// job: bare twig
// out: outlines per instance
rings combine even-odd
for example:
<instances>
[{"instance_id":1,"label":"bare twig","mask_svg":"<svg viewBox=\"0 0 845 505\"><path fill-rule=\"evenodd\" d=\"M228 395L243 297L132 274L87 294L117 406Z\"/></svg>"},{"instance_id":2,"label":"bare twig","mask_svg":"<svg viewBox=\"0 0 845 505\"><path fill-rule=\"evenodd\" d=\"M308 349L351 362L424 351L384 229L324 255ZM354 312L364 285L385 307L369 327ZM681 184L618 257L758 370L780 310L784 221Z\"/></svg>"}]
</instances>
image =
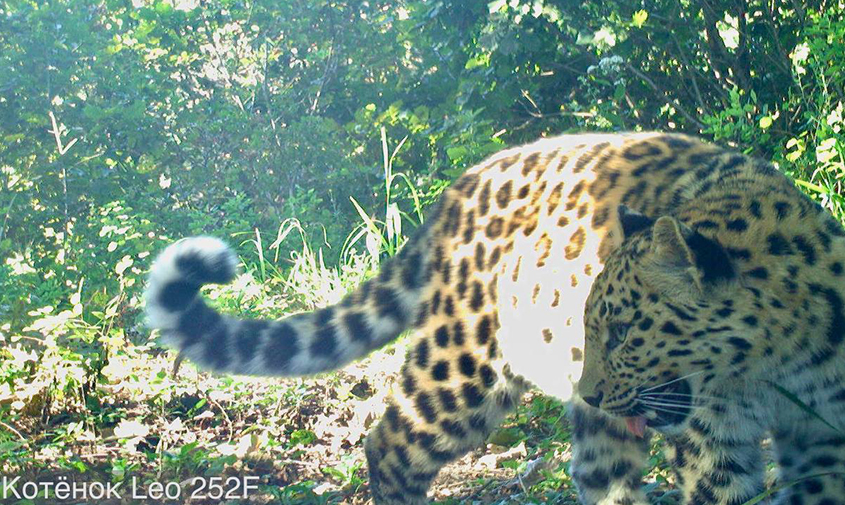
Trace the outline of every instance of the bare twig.
<instances>
[{"instance_id":1,"label":"bare twig","mask_svg":"<svg viewBox=\"0 0 845 505\"><path fill-rule=\"evenodd\" d=\"M699 106L704 113L709 114L711 113L709 109L704 102L698 84L693 67L692 66L687 58L679 41L675 35L670 32L670 34L678 50L678 54L686 69L689 74L692 87Z\"/></svg>"},{"instance_id":2,"label":"bare twig","mask_svg":"<svg viewBox=\"0 0 845 505\"><path fill-rule=\"evenodd\" d=\"M747 77L736 59L732 58L719 32L717 24L724 16L723 10L717 11L713 4L712 0L705 0L701 2L705 25L706 41L709 48L709 55L713 69L717 72L717 78L725 81L728 87L737 86L744 89L749 89Z\"/></svg>"},{"instance_id":3,"label":"bare twig","mask_svg":"<svg viewBox=\"0 0 845 505\"><path fill-rule=\"evenodd\" d=\"M208 396L208 401L219 409L223 415L225 420L228 427L228 436L227 443L230 443L232 440L232 436L234 431L232 422L224 408L215 400L209 397Z\"/></svg>"},{"instance_id":4,"label":"bare twig","mask_svg":"<svg viewBox=\"0 0 845 505\"><path fill-rule=\"evenodd\" d=\"M792 0L792 4L796 12L801 19L804 25L806 18L806 13L805 8L801 0Z\"/></svg>"},{"instance_id":5,"label":"bare twig","mask_svg":"<svg viewBox=\"0 0 845 505\"><path fill-rule=\"evenodd\" d=\"M775 43L778 53L779 59L772 58L778 67L787 75L788 75L794 85L794 79L792 79L792 73L789 66L790 59L785 49L782 45L778 36L777 29L775 24L774 11L775 7L774 2L776 0L772 0L772 3L764 2L766 15L765 24L769 31L771 38Z\"/></svg>"},{"instance_id":6,"label":"bare twig","mask_svg":"<svg viewBox=\"0 0 845 505\"><path fill-rule=\"evenodd\" d=\"M703 123L696 119L676 100L669 97L667 93L656 85L653 80L630 64L626 62L626 68L643 81L654 91L658 93L665 102L673 107L689 121L701 129L707 127Z\"/></svg>"},{"instance_id":7,"label":"bare twig","mask_svg":"<svg viewBox=\"0 0 845 505\"><path fill-rule=\"evenodd\" d=\"M283 459L279 460L276 460L276 462L284 464L291 464L309 467L312 468L319 469L322 465L316 463L305 461L289 459Z\"/></svg>"},{"instance_id":8,"label":"bare twig","mask_svg":"<svg viewBox=\"0 0 845 505\"><path fill-rule=\"evenodd\" d=\"M329 44L329 51L324 72L322 77L320 80L320 84L311 106L310 113L315 114L325 85L329 78L329 73L337 66L334 57L334 36Z\"/></svg>"},{"instance_id":9,"label":"bare twig","mask_svg":"<svg viewBox=\"0 0 845 505\"><path fill-rule=\"evenodd\" d=\"M27 439L17 430L13 427L6 423L2 421L0 421L0 425L17 436L19 439L25 443L27 442Z\"/></svg>"},{"instance_id":10,"label":"bare twig","mask_svg":"<svg viewBox=\"0 0 845 505\"><path fill-rule=\"evenodd\" d=\"M54 136L58 152L60 157L67 153L75 144L79 138L73 138L65 145L62 139L62 132L60 127L53 112L49 110L49 116L51 120L52 128L50 131ZM69 238L70 234L69 201L67 182L67 172L66 163L60 162L64 205L64 222L65 226L63 241L66 243Z\"/></svg>"},{"instance_id":11,"label":"bare twig","mask_svg":"<svg viewBox=\"0 0 845 505\"><path fill-rule=\"evenodd\" d=\"M531 97L528 91L522 88L521 92L522 96L530 103L536 112L536 115L528 111L532 116L537 117L542 117L542 112L535 101Z\"/></svg>"},{"instance_id":12,"label":"bare twig","mask_svg":"<svg viewBox=\"0 0 845 505\"><path fill-rule=\"evenodd\" d=\"M223 72L226 83L231 89L231 94L236 104L242 112L245 112L245 108L241 99L236 91L231 74L228 69L225 61L217 46L217 41L214 40L214 31L212 30L207 18L204 18L204 23L208 34L209 44L218 61L218 63Z\"/></svg>"},{"instance_id":13,"label":"bare twig","mask_svg":"<svg viewBox=\"0 0 845 505\"><path fill-rule=\"evenodd\" d=\"M0 228L0 241L1 243L4 237L7 226L8 220L10 216L12 208L17 197L19 193L15 192L12 196L6 210L2 225Z\"/></svg>"}]
</instances>

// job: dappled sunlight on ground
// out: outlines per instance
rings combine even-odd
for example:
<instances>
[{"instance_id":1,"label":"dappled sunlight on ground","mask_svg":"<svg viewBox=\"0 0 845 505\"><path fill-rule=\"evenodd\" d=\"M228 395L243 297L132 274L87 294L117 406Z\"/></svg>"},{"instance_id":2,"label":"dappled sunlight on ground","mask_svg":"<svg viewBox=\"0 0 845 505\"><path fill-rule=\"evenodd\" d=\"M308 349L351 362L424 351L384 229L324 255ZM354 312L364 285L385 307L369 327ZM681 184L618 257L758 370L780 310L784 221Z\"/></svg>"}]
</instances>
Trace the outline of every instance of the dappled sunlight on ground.
<instances>
[{"instance_id":1,"label":"dappled sunlight on ground","mask_svg":"<svg viewBox=\"0 0 845 505\"><path fill-rule=\"evenodd\" d=\"M258 486L246 496L226 503L370 503L362 439L383 414L386 400L405 355L407 339L403 339L335 373L308 378L281 379L207 374L185 361L173 378L174 354L144 347L130 348L111 357L99 387L103 403L82 409L72 398L32 398L26 408L53 414L17 416L13 427L21 441L15 450L6 450L1 472L22 477L22 481L51 482L59 476L75 482L143 483L178 482L186 495L197 488L195 478L219 477ZM488 438L488 443L445 467L431 488L431 495L438 503L577 503L575 490L567 472L569 456L569 427L562 404L550 398L533 392L526 395L520 407ZM662 456L651 462L658 469L649 477L656 497L667 484ZM199 497L185 502L194 504L220 502ZM124 494L120 503L135 503Z\"/></svg>"}]
</instances>

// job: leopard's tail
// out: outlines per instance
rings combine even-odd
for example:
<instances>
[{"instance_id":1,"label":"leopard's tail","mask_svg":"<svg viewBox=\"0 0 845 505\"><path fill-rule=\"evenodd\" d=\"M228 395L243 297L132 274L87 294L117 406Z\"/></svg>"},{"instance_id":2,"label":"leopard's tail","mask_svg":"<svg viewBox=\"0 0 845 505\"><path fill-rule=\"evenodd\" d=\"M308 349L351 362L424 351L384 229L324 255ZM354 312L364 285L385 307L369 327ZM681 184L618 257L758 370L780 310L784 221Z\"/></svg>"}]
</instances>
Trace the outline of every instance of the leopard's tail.
<instances>
[{"instance_id":1,"label":"leopard's tail","mask_svg":"<svg viewBox=\"0 0 845 505\"><path fill-rule=\"evenodd\" d=\"M292 376L312 374L335 369L389 342L411 325L429 267L426 251L410 243L396 257L383 263L378 277L365 282L336 305L292 316L276 321L239 319L222 315L207 305L199 294L200 287L206 284L220 284L230 282L236 274L238 261L233 251L222 241L209 237L193 237L174 243L163 251L152 266L145 295L147 315L152 327L159 329L166 343L178 349L181 357L186 357L205 368L237 374Z\"/></svg>"}]
</instances>

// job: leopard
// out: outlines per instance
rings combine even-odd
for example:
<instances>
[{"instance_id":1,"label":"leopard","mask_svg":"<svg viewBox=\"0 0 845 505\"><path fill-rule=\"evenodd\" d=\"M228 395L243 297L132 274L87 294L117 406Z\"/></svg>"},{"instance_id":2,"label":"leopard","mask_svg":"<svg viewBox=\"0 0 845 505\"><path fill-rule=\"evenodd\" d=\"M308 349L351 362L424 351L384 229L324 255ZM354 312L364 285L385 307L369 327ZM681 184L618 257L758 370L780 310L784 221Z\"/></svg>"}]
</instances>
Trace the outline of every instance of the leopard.
<instances>
[{"instance_id":1,"label":"leopard","mask_svg":"<svg viewBox=\"0 0 845 505\"><path fill-rule=\"evenodd\" d=\"M642 435L653 429L662 433L686 504L739 505L775 493L772 503L782 505L833 505L845 503L845 280L845 231L829 212L796 188L795 184L769 164L736 155L723 162L718 153L699 154L683 176L686 182L673 195L671 206L654 213L620 209L621 244L611 252L594 281L585 308L585 362L577 393L588 404L624 420L630 432ZM775 459L781 491L766 491L766 461ZM763 451L764 440L773 454Z\"/></svg>"},{"instance_id":2,"label":"leopard","mask_svg":"<svg viewBox=\"0 0 845 505\"><path fill-rule=\"evenodd\" d=\"M532 387L568 403L572 425L571 475L584 505L648 505L643 474L649 466L650 434L662 428L653 419L644 424L645 416L621 416L595 400L597 392L579 393L586 364L600 370L595 362L601 353L586 344L585 311L588 301L615 300L614 280L606 274L601 296L592 287L617 249L630 250L624 227L647 220L646 216L667 216L727 178L740 180L753 174L767 184L779 184L787 196L795 193L767 163L684 134L653 132L563 134L499 152L467 170L443 191L419 227L396 256L383 261L376 275L360 284L338 303L278 320L244 319L222 314L206 303L200 293L202 285L229 283L237 273L238 258L222 240L207 236L187 238L169 245L151 265L145 296L147 317L166 343L204 369L227 373L270 376L307 376L335 370L383 346L409 330L408 350L380 421L371 428L364 443L371 491L375 504L422 504L441 467L480 445ZM828 279L820 293L830 303L840 299ZM720 326L701 320L695 330L718 335ZM825 234L832 249L839 236L829 223ZM819 266L827 260L820 246L812 246ZM825 325L823 309L816 309L815 326ZM808 234L798 251L809 250L813 234ZM760 259L753 243L743 247ZM689 464L702 465L687 451ZM588 382L599 391L606 382Z\"/></svg>"}]
</instances>

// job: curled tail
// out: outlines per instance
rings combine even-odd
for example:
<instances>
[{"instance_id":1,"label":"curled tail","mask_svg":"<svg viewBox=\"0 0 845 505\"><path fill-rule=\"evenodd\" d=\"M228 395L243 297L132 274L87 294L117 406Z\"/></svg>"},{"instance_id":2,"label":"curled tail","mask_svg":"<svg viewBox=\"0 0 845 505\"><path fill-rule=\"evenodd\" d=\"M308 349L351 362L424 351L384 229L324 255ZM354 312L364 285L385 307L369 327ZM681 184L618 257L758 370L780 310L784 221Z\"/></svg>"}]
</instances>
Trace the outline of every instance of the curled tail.
<instances>
[{"instance_id":1,"label":"curled tail","mask_svg":"<svg viewBox=\"0 0 845 505\"><path fill-rule=\"evenodd\" d=\"M209 237L194 237L174 243L163 251L152 266L145 295L147 315L152 327L159 329L167 343L180 351L180 357L186 357L205 368L239 374L293 376L312 374L335 369L391 341L410 325L423 283L423 253L407 246L399 256L383 264L379 277L363 283L337 305L288 317L278 321L239 319L222 315L207 305L198 294L202 285L228 283L235 277L238 261L233 251L222 241Z\"/></svg>"}]
</instances>

